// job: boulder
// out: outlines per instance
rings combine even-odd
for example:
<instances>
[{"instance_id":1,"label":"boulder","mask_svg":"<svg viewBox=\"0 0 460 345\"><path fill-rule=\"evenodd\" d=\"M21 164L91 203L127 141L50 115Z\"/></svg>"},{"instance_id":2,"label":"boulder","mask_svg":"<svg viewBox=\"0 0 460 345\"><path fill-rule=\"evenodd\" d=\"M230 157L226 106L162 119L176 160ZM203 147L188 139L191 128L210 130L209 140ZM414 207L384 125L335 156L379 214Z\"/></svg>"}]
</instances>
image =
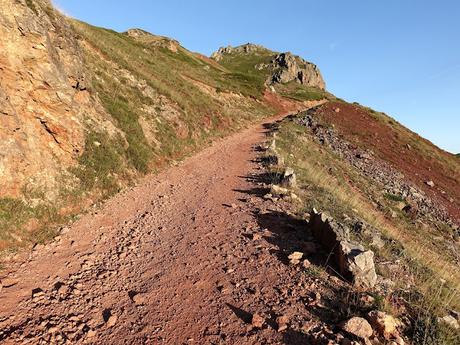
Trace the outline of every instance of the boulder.
<instances>
[{"instance_id":1,"label":"boulder","mask_svg":"<svg viewBox=\"0 0 460 345\"><path fill-rule=\"evenodd\" d=\"M366 319L359 317L352 317L352 318L344 322L339 325L342 330L354 336L358 337L362 339L367 339L373 335L373 330L371 326Z\"/></svg>"},{"instance_id":2,"label":"boulder","mask_svg":"<svg viewBox=\"0 0 460 345\"><path fill-rule=\"evenodd\" d=\"M371 250L366 250L359 244L349 241L349 229L344 225L335 221L326 215L313 210L310 217L309 225L315 238L323 247L328 252L334 254L334 259L340 274L358 287L365 288L369 288L374 286L377 280L377 276L375 270L374 259L374 254Z\"/></svg>"},{"instance_id":3,"label":"boulder","mask_svg":"<svg viewBox=\"0 0 460 345\"><path fill-rule=\"evenodd\" d=\"M375 271L374 260L374 253L370 250L365 250L364 247L359 244L347 241L340 241L338 248L339 248L336 260L338 263L340 273L346 278L352 282L355 286L364 288L373 287L377 280L377 275Z\"/></svg>"}]
</instances>

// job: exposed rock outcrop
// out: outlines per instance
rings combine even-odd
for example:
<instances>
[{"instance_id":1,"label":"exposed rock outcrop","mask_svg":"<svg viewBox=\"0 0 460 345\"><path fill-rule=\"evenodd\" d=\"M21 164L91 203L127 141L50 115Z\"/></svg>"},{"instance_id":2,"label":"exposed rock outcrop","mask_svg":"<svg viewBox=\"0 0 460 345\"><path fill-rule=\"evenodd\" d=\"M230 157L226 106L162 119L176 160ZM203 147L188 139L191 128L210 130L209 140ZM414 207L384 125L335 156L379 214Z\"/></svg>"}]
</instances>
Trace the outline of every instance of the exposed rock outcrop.
<instances>
[{"instance_id":1,"label":"exposed rock outcrop","mask_svg":"<svg viewBox=\"0 0 460 345\"><path fill-rule=\"evenodd\" d=\"M151 46L162 47L167 49L173 52L177 52L180 46L180 44L178 41L164 36L154 35L142 29L135 28L127 30L124 34L143 43L147 44Z\"/></svg>"},{"instance_id":2,"label":"exposed rock outcrop","mask_svg":"<svg viewBox=\"0 0 460 345\"><path fill-rule=\"evenodd\" d=\"M222 60L223 59L225 55L239 53L243 53L245 54L259 52L269 52L269 50L264 47L263 46L249 43L235 47L230 46L230 45L226 47L220 47L217 52L214 52L211 56L211 58L218 62Z\"/></svg>"},{"instance_id":3,"label":"exposed rock outcrop","mask_svg":"<svg viewBox=\"0 0 460 345\"><path fill-rule=\"evenodd\" d=\"M281 53L275 56L276 57L271 61L274 72L271 78L271 83L280 83L284 84L293 81L295 81L301 84L319 88L323 90L325 89L325 83L317 66L299 57L288 52L286 53Z\"/></svg>"},{"instance_id":4,"label":"exposed rock outcrop","mask_svg":"<svg viewBox=\"0 0 460 345\"><path fill-rule=\"evenodd\" d=\"M91 96L88 90L86 73L76 37L64 18L52 10L48 0L15 1L11 0L0 0L0 109L0 197L18 197L23 190L47 190L46 198L52 198L56 191L57 177L68 167L73 165L83 150L85 142L84 130L86 121L104 123L104 111Z\"/></svg>"}]
</instances>

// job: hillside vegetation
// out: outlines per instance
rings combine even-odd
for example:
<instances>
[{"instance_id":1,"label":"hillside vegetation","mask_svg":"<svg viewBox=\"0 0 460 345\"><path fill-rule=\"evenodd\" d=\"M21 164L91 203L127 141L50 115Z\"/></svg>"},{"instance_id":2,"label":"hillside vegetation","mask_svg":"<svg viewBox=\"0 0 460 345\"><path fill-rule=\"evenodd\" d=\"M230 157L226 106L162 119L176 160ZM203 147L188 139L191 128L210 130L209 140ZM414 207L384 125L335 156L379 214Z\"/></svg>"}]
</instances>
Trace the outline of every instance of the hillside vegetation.
<instances>
[{"instance_id":1,"label":"hillside vegetation","mask_svg":"<svg viewBox=\"0 0 460 345\"><path fill-rule=\"evenodd\" d=\"M75 215L87 209L90 205L115 193L134 182L141 176L174 163L208 144L214 139L240 129L257 120L290 108L302 108L302 100L310 100L308 96L293 100L283 100L277 95L268 91L265 82L271 71L250 72L261 61L257 55L248 55L246 72L232 65L220 64L211 59L183 48L177 41L136 29L121 33L65 18L55 11L47 0L32 0L25 3L17 2L4 12L5 23L9 22L9 15L14 13L22 22L21 32L9 30L9 26L2 26L4 37L20 45L4 55L3 65L8 66L17 60L27 59L35 86L20 89L24 98L14 97L14 88L4 84L6 94L19 102L11 104L23 123L8 145L14 145L14 150L7 148L5 179L1 179L3 190L0 194L0 250L10 249L48 240L56 235L57 225L66 223ZM35 59L28 59L29 45L38 44L44 49L34 49ZM25 155L29 159L17 161L17 154ZM277 55L265 49L266 57ZM35 123L39 117L41 126L37 129ZM29 131L27 135L21 135L20 130ZM6 124L14 129L17 123ZM298 86L308 91L312 87ZM57 98L53 88L59 90Z\"/></svg>"}]
</instances>

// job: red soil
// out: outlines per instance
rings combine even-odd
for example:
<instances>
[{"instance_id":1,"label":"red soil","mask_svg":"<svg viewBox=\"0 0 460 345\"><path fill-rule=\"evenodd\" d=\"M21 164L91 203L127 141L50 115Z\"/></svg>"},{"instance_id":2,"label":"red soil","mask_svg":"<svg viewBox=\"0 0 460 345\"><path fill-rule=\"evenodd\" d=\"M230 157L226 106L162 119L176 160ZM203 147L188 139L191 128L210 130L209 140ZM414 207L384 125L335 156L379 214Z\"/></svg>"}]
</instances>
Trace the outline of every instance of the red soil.
<instances>
[{"instance_id":1,"label":"red soil","mask_svg":"<svg viewBox=\"0 0 460 345\"><path fill-rule=\"evenodd\" d=\"M455 163L453 155L440 149L433 144L401 126L401 131L397 131L392 125L385 121L377 119L367 110L357 105L338 102L330 102L320 107L317 113L323 120L334 125L341 135L347 140L359 147L372 150L378 157L388 162L395 168L403 173L410 181L418 186L431 198L442 204L456 221L460 223L460 165ZM411 137L430 146L430 152L425 152L410 144ZM426 182L431 180L435 183L434 187L427 186ZM435 155L438 159L431 158L428 153ZM453 161L452 165L445 163ZM337 107L340 111L336 112Z\"/></svg>"}]
</instances>

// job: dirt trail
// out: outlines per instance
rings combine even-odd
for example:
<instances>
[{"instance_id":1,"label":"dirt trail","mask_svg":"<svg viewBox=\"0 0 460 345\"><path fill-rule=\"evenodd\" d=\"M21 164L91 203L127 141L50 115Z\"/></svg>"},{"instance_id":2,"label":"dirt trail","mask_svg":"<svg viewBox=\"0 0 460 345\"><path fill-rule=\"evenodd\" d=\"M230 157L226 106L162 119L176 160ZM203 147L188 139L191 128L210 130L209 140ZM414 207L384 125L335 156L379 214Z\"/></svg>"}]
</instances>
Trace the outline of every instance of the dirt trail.
<instances>
[{"instance_id":1,"label":"dirt trail","mask_svg":"<svg viewBox=\"0 0 460 345\"><path fill-rule=\"evenodd\" d=\"M256 160L256 145L264 140L264 126L258 125L220 141L179 165L147 179L137 186L114 197L100 210L84 216L55 242L32 252L27 261L14 267L0 294L0 343L29 343L166 344L255 344L264 343L295 344L305 339L303 333L291 331L277 332L276 316L289 315L291 325L309 318L304 304L306 277L283 262L286 252L283 233L291 232L298 224L277 206L262 198L266 185L259 181L262 171ZM267 325L263 330L252 329L249 323L254 312L266 317Z\"/></svg>"}]
</instances>

